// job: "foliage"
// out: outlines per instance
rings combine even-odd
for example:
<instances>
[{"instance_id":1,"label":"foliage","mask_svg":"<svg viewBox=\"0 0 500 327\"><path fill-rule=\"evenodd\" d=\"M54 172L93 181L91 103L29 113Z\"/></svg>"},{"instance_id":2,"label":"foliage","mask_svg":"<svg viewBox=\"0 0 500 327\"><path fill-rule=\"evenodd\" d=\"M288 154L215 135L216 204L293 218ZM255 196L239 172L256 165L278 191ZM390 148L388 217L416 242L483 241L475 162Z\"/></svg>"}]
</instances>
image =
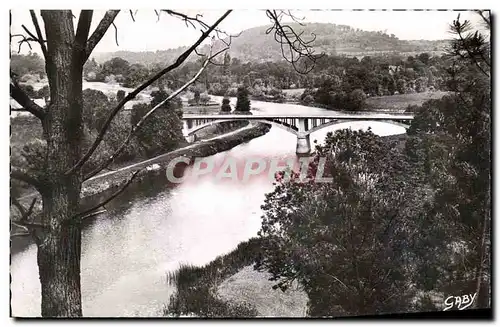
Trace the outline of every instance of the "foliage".
<instances>
[{"instance_id":1,"label":"foliage","mask_svg":"<svg viewBox=\"0 0 500 327\"><path fill-rule=\"evenodd\" d=\"M232 109L230 105L230 98L229 100L226 96L222 101L221 110L223 112L231 112Z\"/></svg>"},{"instance_id":2,"label":"foliage","mask_svg":"<svg viewBox=\"0 0 500 327\"><path fill-rule=\"evenodd\" d=\"M106 62L102 65L102 73L105 75L125 75L129 72L130 66L129 62L119 57L115 57L110 60Z\"/></svg>"},{"instance_id":3,"label":"foliage","mask_svg":"<svg viewBox=\"0 0 500 327\"><path fill-rule=\"evenodd\" d=\"M91 129L100 130L104 124L108 112L111 108L111 103L106 95L102 91L91 89L84 89L83 92L83 116L84 124L86 125Z\"/></svg>"},{"instance_id":4,"label":"foliage","mask_svg":"<svg viewBox=\"0 0 500 327\"><path fill-rule=\"evenodd\" d=\"M41 89L38 90L37 95L36 97L39 98L45 98L43 99L50 97L50 90L48 85L46 85L41 88Z\"/></svg>"},{"instance_id":5,"label":"foliage","mask_svg":"<svg viewBox=\"0 0 500 327\"><path fill-rule=\"evenodd\" d=\"M288 182L279 182L275 190L266 197L262 227L259 235L268 240L263 247L264 254L256 267L272 272L279 288L286 289L295 278L300 281L310 298L309 313L314 316L356 315L401 312L414 309L411 303L416 290L411 282L416 274L411 252L420 232L417 222L425 212L429 199L426 189L421 184L422 175L415 174L416 167L405 160L401 153L395 150L371 132L343 130L327 136L324 146L318 146L315 162L321 157L327 157L326 174L334 179L328 184ZM311 169L309 177L315 176L315 169ZM412 173L413 178L407 179L408 173Z\"/></svg>"},{"instance_id":6,"label":"foliage","mask_svg":"<svg viewBox=\"0 0 500 327\"><path fill-rule=\"evenodd\" d=\"M45 76L45 64L43 59L35 52L31 52L26 55L11 53L10 62L10 70L18 76L22 76L29 73L32 74L36 74L40 76Z\"/></svg>"},{"instance_id":7,"label":"foliage","mask_svg":"<svg viewBox=\"0 0 500 327\"><path fill-rule=\"evenodd\" d=\"M208 103L209 103L211 99L209 95L206 93L202 93L199 97L199 103L202 105L208 105Z\"/></svg>"},{"instance_id":8,"label":"foliage","mask_svg":"<svg viewBox=\"0 0 500 327\"><path fill-rule=\"evenodd\" d=\"M237 101L235 109L237 111L245 112L250 111L250 101L248 97L248 90L244 87L239 87L237 91Z\"/></svg>"},{"instance_id":9,"label":"foliage","mask_svg":"<svg viewBox=\"0 0 500 327\"><path fill-rule=\"evenodd\" d=\"M119 102L122 101L125 97L125 91L123 90L118 90L116 95L116 99L118 103Z\"/></svg>"},{"instance_id":10,"label":"foliage","mask_svg":"<svg viewBox=\"0 0 500 327\"><path fill-rule=\"evenodd\" d=\"M263 239L263 254L258 259L257 268L269 271L276 282L276 288L286 289L293 280L299 280L310 297L309 313L314 316L371 314L442 308L444 299L459 289L462 294L479 292L476 306L488 308L490 295L490 206L491 178L490 127L491 101L489 72L483 71L489 62L476 63L472 57L464 61L462 56L457 56L457 61L452 61L446 84L456 93L407 110L417 113L406 138L383 140L369 132L342 130L327 136L324 145L318 146L308 177L315 175L319 158L327 158L325 172L333 179L331 183L300 182L295 179L287 181L278 176L275 190L266 196L260 234ZM414 86L399 78L396 85L407 93ZM418 60L429 64L433 57L420 56L407 59L413 64ZM319 93L323 98L332 97L326 86ZM469 48L468 41L462 40L462 47ZM311 92L304 92L303 98L311 96ZM437 303L432 292L439 294ZM455 22L453 26L458 29L461 24ZM365 60L364 65L371 65L370 60Z\"/></svg>"},{"instance_id":11,"label":"foliage","mask_svg":"<svg viewBox=\"0 0 500 327\"><path fill-rule=\"evenodd\" d=\"M33 86L29 84L21 84L20 86L23 91L30 97L32 98L36 98L38 97L38 93L35 91Z\"/></svg>"},{"instance_id":12,"label":"foliage","mask_svg":"<svg viewBox=\"0 0 500 327\"><path fill-rule=\"evenodd\" d=\"M150 72L144 65L140 64L132 64L128 69L124 63L122 70L122 75L124 75L125 79L123 86L133 88L138 86L142 83L149 78Z\"/></svg>"},{"instance_id":13,"label":"foliage","mask_svg":"<svg viewBox=\"0 0 500 327\"><path fill-rule=\"evenodd\" d=\"M93 74L94 76L100 72L100 67L98 63L96 62L95 58L93 58L89 60L84 64L83 71L84 77L88 78L90 74Z\"/></svg>"},{"instance_id":14,"label":"foliage","mask_svg":"<svg viewBox=\"0 0 500 327\"><path fill-rule=\"evenodd\" d=\"M179 99L174 99L164 104L145 120L141 129L137 132L135 137L147 157L151 157L157 155L173 150L183 141L182 132L182 123L181 118L182 112L178 110L182 105ZM129 122L133 125L137 124L142 117L154 107L168 97L169 93L165 90L151 92L152 99L150 105L144 104L137 104L133 106Z\"/></svg>"}]
</instances>

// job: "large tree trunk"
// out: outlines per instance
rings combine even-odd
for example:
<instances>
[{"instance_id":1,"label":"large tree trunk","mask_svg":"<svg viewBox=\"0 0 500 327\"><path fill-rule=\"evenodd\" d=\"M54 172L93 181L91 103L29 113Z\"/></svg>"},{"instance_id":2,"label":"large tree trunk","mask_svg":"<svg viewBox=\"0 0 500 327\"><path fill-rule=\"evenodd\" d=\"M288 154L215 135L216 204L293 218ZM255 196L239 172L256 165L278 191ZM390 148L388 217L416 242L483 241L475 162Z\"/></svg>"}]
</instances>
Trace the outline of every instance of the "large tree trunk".
<instances>
[{"instance_id":1,"label":"large tree trunk","mask_svg":"<svg viewBox=\"0 0 500 327\"><path fill-rule=\"evenodd\" d=\"M50 103L43 123L44 137L47 142L47 158L42 195L43 200L42 223L47 226L38 245L38 262L41 286L42 317L76 317L82 315L80 280L81 228L77 217L82 180L80 171L65 177L65 173L77 162L81 155L82 133L82 74L83 64L81 54L73 47L75 36L71 11L62 11L51 10L42 12L47 38L47 49L46 68L50 89Z\"/></svg>"},{"instance_id":2,"label":"large tree trunk","mask_svg":"<svg viewBox=\"0 0 500 327\"><path fill-rule=\"evenodd\" d=\"M51 197L44 198L44 218L50 222L49 227L45 232L44 238L38 247L38 255L37 259L41 285L41 312L43 317L77 317L82 315L80 281L81 235L80 225L76 220L67 219L74 214L75 202L75 187L70 184L54 188Z\"/></svg>"}]
</instances>

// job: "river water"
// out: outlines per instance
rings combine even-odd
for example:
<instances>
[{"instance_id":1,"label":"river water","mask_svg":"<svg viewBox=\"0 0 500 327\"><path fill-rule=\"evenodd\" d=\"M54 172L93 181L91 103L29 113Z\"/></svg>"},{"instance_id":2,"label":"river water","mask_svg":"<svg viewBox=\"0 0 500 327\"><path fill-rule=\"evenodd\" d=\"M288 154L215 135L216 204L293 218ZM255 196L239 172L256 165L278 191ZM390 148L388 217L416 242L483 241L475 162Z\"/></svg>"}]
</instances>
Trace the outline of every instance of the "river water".
<instances>
[{"instance_id":1,"label":"river water","mask_svg":"<svg viewBox=\"0 0 500 327\"><path fill-rule=\"evenodd\" d=\"M151 180L135 185L113 203L106 213L89 222L83 231L82 248L82 296L84 316L114 317L119 316L159 316L173 291L166 283L166 271L174 270L182 263L201 265L208 263L218 256L229 252L242 242L256 235L260 227L261 206L266 194L274 189L272 183L264 174L246 181L216 181L209 175L200 177L197 181L189 180L170 188L161 180ZM11 298L12 314L19 317L40 315L40 286L36 261L36 246L33 244L11 257ZM268 134L214 156L219 162L228 157L240 159L257 156L267 158L289 158L295 156L296 137L284 130L273 127ZM404 133L404 128L380 122L368 121L346 123L323 129L311 135L311 142L315 139L321 142L328 131L344 128L363 129L370 127L376 135L388 135ZM327 110L288 104L281 104L252 101L253 114L322 114Z\"/></svg>"}]
</instances>

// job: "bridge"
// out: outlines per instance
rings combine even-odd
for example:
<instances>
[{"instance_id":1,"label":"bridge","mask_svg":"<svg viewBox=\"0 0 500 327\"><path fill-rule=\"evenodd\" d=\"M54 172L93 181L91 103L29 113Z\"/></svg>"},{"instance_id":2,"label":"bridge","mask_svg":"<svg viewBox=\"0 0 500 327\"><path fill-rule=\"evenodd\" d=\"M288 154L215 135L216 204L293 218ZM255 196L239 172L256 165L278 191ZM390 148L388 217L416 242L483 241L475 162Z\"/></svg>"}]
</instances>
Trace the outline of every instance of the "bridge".
<instances>
[{"instance_id":1,"label":"bridge","mask_svg":"<svg viewBox=\"0 0 500 327\"><path fill-rule=\"evenodd\" d=\"M414 117L412 114L384 114L372 112L364 112L359 114L342 114L302 115L281 115L277 114L267 115L237 115L233 114L221 115L209 115L187 114L183 114L184 128L184 136L189 140L195 132L209 126L223 122L240 121L248 121L259 122L269 124L285 130L297 136L296 154L307 154L311 152L310 139L310 134L324 128L338 124L347 122L360 121L379 121L403 127L408 129Z\"/></svg>"}]
</instances>

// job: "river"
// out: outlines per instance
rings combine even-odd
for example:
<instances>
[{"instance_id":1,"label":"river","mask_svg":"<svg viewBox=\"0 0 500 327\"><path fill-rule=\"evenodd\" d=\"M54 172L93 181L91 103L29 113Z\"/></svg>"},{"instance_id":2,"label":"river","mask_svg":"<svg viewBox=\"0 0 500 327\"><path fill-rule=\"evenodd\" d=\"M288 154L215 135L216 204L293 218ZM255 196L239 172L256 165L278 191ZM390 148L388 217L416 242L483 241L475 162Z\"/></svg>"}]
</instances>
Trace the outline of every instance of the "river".
<instances>
[{"instance_id":1,"label":"river","mask_svg":"<svg viewBox=\"0 0 500 327\"><path fill-rule=\"evenodd\" d=\"M174 290L165 281L166 272L175 269L182 263L201 265L208 263L218 256L229 252L242 242L256 235L260 227L261 206L266 194L273 189L272 182L263 175L246 181L216 181L207 174L196 181L189 180L170 189L160 180L144 182L131 188L108 208L108 212L87 223L83 231L82 244L81 276L83 309L83 315L87 317L158 316ZM11 269L12 315L20 317L40 316L40 286L36 261L36 245L32 244L22 251L13 255L11 259ZM268 134L212 157L220 161L229 156L240 159L256 156L268 158L289 158L295 155L296 136L274 126ZM366 122L346 123L323 129L311 135L311 140L323 140L327 132L342 128L363 129L370 127L375 134L386 135L405 133L404 128L380 122ZM326 113L324 109L288 104L281 104L252 101L253 114L313 114Z\"/></svg>"}]
</instances>

